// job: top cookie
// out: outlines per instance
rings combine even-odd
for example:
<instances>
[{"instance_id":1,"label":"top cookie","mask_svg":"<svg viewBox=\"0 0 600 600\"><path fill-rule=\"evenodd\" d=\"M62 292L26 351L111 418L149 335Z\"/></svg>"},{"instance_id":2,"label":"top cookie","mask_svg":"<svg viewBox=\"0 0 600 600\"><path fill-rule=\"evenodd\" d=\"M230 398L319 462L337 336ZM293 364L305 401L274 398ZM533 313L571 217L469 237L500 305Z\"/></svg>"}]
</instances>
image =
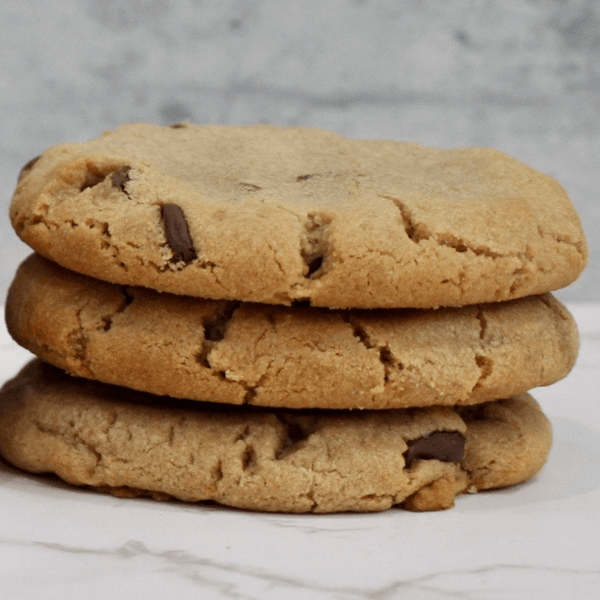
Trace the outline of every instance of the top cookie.
<instances>
[{"instance_id":1,"label":"top cookie","mask_svg":"<svg viewBox=\"0 0 600 600\"><path fill-rule=\"evenodd\" d=\"M281 304L302 303L339 308L369 308L458 306L506 300L556 290L574 281L587 263L587 248L580 221L565 191L555 180L498 151L481 148L447 150L391 141L351 140L327 131L266 126L218 126L129 124L89 142L63 144L52 148L23 167L9 212L18 236L39 253L70 269L104 280L193 296Z\"/></svg>"}]
</instances>

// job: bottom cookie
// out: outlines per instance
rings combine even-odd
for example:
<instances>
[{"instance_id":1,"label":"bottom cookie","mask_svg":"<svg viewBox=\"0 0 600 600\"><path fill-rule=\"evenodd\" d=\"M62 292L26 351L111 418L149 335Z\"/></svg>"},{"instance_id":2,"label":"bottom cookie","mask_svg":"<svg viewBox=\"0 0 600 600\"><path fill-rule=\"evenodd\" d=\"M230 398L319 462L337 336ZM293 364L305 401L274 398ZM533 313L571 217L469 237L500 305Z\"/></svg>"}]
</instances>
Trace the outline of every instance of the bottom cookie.
<instances>
[{"instance_id":1,"label":"bottom cookie","mask_svg":"<svg viewBox=\"0 0 600 600\"><path fill-rule=\"evenodd\" d=\"M551 444L551 427L536 401L527 394L474 406L457 408L435 407L374 411L307 411L277 410L180 401L165 407L159 397L72 377L36 358L0 390L0 453L13 465L32 472L52 472L71 484L88 486L120 496L150 496L157 499L208 500L244 509L287 512L381 511L396 505L412 510L438 510L452 507L457 494L516 484L533 476L545 463Z\"/></svg>"}]
</instances>

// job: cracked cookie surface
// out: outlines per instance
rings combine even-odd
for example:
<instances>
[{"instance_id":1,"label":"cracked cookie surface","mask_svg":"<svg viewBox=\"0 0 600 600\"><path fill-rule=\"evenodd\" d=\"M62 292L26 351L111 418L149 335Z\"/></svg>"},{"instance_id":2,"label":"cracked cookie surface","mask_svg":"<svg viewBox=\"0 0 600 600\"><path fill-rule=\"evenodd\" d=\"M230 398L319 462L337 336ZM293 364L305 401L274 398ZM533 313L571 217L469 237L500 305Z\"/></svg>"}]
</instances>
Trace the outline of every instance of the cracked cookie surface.
<instances>
[{"instance_id":1,"label":"cracked cookie surface","mask_svg":"<svg viewBox=\"0 0 600 600\"><path fill-rule=\"evenodd\" d=\"M120 284L137 285L185 295L276 304L304 303L337 308L437 307L501 301L556 290L575 280L587 262L587 248L580 221L564 189L553 179L500 152L485 148L441 149L391 141L353 140L316 129L288 129L259 125L242 127L181 125L175 128L131 123L90 142L55 146L23 167L9 213L17 234L38 252L75 271Z\"/></svg>"},{"instance_id":2,"label":"cracked cookie surface","mask_svg":"<svg viewBox=\"0 0 600 600\"><path fill-rule=\"evenodd\" d=\"M163 500L174 498L186 501L212 500L219 503L251 510L298 512L381 511L396 505L413 510L436 510L450 508L458 494L516 484L533 476L545 463L552 441L551 425L529 394L456 410L438 407L385 411L281 411L180 401L176 407L165 407L161 398L70 376L36 358L0 390L0 453L12 464L32 472L52 472L71 484L88 486L120 496L146 495Z\"/></svg>"},{"instance_id":3,"label":"cracked cookie surface","mask_svg":"<svg viewBox=\"0 0 600 600\"><path fill-rule=\"evenodd\" d=\"M195 400L296 408L393 408L415 406L469 404L504 397L553 383L567 374L577 358L578 342L576 324L564 306L549 294L500 303L433 310L338 310L276 306L198 299L98 281L65 269L34 254L21 265L8 294L6 309L7 328L16 341L43 359L74 374L153 393Z\"/></svg>"}]
</instances>

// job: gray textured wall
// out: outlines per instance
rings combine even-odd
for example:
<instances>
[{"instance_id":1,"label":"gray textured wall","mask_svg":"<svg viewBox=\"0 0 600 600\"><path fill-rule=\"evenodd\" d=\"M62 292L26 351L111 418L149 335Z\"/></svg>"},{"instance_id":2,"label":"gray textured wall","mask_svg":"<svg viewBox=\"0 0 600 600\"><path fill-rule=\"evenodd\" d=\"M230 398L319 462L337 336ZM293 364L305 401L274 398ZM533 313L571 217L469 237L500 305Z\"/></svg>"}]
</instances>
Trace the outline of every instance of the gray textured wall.
<instances>
[{"instance_id":1,"label":"gray textured wall","mask_svg":"<svg viewBox=\"0 0 600 600\"><path fill-rule=\"evenodd\" d=\"M188 119L201 123L248 123L260 121L279 124L318 126L356 137L384 137L444 146L485 145L499 148L558 178L569 192L584 221L592 251L590 266L578 282L558 295L565 301L600 301L600 269L593 257L599 253L600 206L596 198L600 183L600 3L595 0L382 0L317 0L290 2L282 0L96 0L80 1L4 0L0 6L0 193L5 214L20 166L51 144L94 137L124 121L149 121L163 124ZM3 296L19 261L29 252L12 233L6 218L0 221L0 292Z\"/></svg>"}]
</instances>

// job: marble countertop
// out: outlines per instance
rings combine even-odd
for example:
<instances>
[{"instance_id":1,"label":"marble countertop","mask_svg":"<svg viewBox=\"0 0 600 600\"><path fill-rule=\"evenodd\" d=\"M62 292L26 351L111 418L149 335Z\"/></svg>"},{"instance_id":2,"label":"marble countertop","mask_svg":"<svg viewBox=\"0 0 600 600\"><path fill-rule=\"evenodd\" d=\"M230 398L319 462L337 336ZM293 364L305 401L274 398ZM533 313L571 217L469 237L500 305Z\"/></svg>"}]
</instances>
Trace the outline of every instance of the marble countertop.
<instances>
[{"instance_id":1,"label":"marble countertop","mask_svg":"<svg viewBox=\"0 0 600 600\"><path fill-rule=\"evenodd\" d=\"M533 481L509 489L460 497L452 510L432 513L413 513L394 509L383 513L297 516L251 513L214 506L121 499L69 487L53 477L33 477L0 462L0 599L13 600L129 598L292 599L439 599L592 598L600 588L600 409L597 398L600 385L600 305L568 305L581 327L581 349L578 364L566 380L534 392L554 426L555 441L547 466ZM11 341L3 326L0 330L0 383L13 375L31 356Z\"/></svg>"}]
</instances>

